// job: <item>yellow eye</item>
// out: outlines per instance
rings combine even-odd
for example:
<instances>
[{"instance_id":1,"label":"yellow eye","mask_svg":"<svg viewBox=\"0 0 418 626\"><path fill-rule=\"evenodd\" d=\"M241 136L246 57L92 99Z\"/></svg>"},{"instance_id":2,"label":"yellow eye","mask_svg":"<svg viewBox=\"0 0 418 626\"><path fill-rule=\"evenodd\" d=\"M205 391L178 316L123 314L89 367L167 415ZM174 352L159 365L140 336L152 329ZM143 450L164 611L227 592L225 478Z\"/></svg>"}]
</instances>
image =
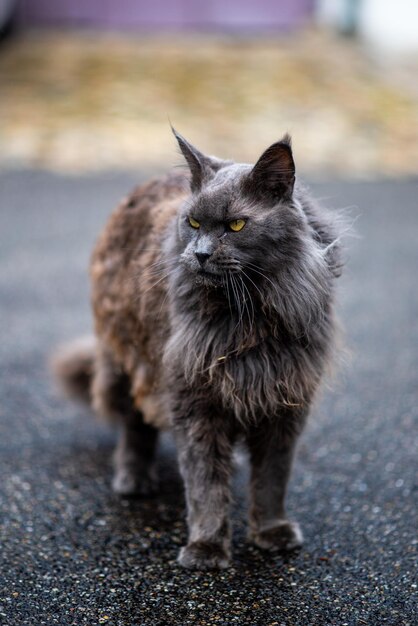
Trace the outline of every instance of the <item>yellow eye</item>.
<instances>
[{"instance_id":1,"label":"yellow eye","mask_svg":"<svg viewBox=\"0 0 418 626\"><path fill-rule=\"evenodd\" d=\"M246 220L242 219L238 219L236 220L230 221L228 225L231 230L235 232L237 232L241 231L244 227L246 223Z\"/></svg>"},{"instance_id":2,"label":"yellow eye","mask_svg":"<svg viewBox=\"0 0 418 626\"><path fill-rule=\"evenodd\" d=\"M193 218L194 217L189 216L189 220L190 226L191 226L196 229L198 229L200 227L200 223Z\"/></svg>"}]
</instances>

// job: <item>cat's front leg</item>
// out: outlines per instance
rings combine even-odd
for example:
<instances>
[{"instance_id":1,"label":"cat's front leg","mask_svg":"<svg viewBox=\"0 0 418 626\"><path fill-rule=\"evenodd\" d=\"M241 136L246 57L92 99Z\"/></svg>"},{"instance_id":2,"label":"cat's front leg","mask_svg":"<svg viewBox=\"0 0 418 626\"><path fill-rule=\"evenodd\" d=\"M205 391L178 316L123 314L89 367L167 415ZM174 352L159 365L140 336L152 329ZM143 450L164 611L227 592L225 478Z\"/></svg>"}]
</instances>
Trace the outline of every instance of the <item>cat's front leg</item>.
<instances>
[{"instance_id":1,"label":"cat's front leg","mask_svg":"<svg viewBox=\"0 0 418 626\"><path fill-rule=\"evenodd\" d=\"M293 459L296 440L305 420L305 413L293 411L286 411L272 420L265 419L256 427L250 428L247 439L251 463L250 504L249 520L250 524L250 537L260 548L288 551L300 547L303 541L303 536L299 526L296 522L288 520L285 511L285 497Z\"/></svg>"},{"instance_id":2,"label":"cat's front leg","mask_svg":"<svg viewBox=\"0 0 418 626\"><path fill-rule=\"evenodd\" d=\"M189 536L187 545L180 550L178 561L182 566L193 569L203 569L224 568L228 566L230 555L230 525L229 520L231 463L233 436L227 419L223 419L214 407L198 398L183 395L175 404L179 410L175 412L174 425L180 469L185 485Z\"/></svg>"}]
</instances>

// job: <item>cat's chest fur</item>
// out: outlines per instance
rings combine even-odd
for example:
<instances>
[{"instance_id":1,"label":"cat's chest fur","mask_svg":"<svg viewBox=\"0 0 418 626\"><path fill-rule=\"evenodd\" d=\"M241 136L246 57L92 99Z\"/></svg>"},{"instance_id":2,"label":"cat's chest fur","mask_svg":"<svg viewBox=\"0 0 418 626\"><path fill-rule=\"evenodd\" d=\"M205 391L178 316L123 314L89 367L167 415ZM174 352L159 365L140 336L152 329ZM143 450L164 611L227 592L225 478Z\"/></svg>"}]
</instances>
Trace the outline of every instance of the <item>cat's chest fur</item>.
<instances>
[{"instance_id":1,"label":"cat's chest fur","mask_svg":"<svg viewBox=\"0 0 418 626\"><path fill-rule=\"evenodd\" d=\"M190 390L204 390L211 402L228 410L232 410L238 419L243 422L255 420L258 416L271 416L279 412L282 406L300 406L303 402L303 391L294 383L301 380L298 364L300 360L298 345L287 342L282 337L274 336L267 324L259 320L256 328L246 327L243 321L237 323L234 318L229 319L226 315L222 323L216 320L194 318L190 315L183 317L173 330L166 351L166 356L174 366L177 375L181 372Z\"/></svg>"}]
</instances>

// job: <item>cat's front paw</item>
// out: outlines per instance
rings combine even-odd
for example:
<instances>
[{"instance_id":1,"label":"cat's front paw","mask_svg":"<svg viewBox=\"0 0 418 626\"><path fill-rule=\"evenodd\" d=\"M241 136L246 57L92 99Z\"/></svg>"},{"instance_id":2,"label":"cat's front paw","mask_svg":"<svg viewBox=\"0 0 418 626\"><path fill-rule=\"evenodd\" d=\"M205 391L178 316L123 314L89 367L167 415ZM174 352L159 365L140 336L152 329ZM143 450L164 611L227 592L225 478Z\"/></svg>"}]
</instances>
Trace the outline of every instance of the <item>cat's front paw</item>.
<instances>
[{"instance_id":1,"label":"cat's front paw","mask_svg":"<svg viewBox=\"0 0 418 626\"><path fill-rule=\"evenodd\" d=\"M229 566L229 555L220 544L201 541L196 541L184 546L180 551L178 558L178 562L184 567L190 569L202 570L215 569L223 569Z\"/></svg>"},{"instance_id":2,"label":"cat's front paw","mask_svg":"<svg viewBox=\"0 0 418 626\"><path fill-rule=\"evenodd\" d=\"M113 491L117 494L123 497L149 497L156 494L158 490L158 486L157 481L153 473L145 471L141 472L137 472L128 467L120 467L116 469L112 482Z\"/></svg>"},{"instance_id":3,"label":"cat's front paw","mask_svg":"<svg viewBox=\"0 0 418 626\"><path fill-rule=\"evenodd\" d=\"M290 551L295 550L301 547L303 543L303 535L298 523L285 520L279 520L274 526L258 531L252 533L251 537L255 544L259 546L260 548L269 550Z\"/></svg>"}]
</instances>

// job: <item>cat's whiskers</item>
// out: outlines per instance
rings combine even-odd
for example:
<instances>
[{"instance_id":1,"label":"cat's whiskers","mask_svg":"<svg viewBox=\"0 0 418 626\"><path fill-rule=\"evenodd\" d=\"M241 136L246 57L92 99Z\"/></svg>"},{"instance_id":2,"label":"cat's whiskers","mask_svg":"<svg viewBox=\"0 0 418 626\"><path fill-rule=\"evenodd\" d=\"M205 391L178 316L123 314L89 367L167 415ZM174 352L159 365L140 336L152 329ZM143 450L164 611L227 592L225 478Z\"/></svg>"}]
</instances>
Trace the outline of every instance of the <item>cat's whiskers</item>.
<instances>
[{"instance_id":1,"label":"cat's whiskers","mask_svg":"<svg viewBox=\"0 0 418 626\"><path fill-rule=\"evenodd\" d=\"M261 276L271 284L274 290L274 293L277 294L277 286L266 274L262 272L260 267L252 263L248 262L247 265L250 269Z\"/></svg>"},{"instance_id":2,"label":"cat's whiskers","mask_svg":"<svg viewBox=\"0 0 418 626\"><path fill-rule=\"evenodd\" d=\"M236 276L236 282L237 290L239 294L241 303L242 303L242 321L244 321L244 316L246 312L246 308L245 295L243 291L241 283L238 279L238 276Z\"/></svg>"},{"instance_id":3,"label":"cat's whiskers","mask_svg":"<svg viewBox=\"0 0 418 626\"><path fill-rule=\"evenodd\" d=\"M229 276L230 282L232 294L232 297L236 308L238 312L238 321L233 330L234 331L235 331L238 325L239 321L239 304L235 287L234 283L234 279L232 275Z\"/></svg>"},{"instance_id":4,"label":"cat's whiskers","mask_svg":"<svg viewBox=\"0 0 418 626\"><path fill-rule=\"evenodd\" d=\"M173 268L167 272L158 280L152 284L149 288L144 291L142 295L146 294L147 293L157 285L174 273L175 269L176 268Z\"/></svg>"},{"instance_id":5,"label":"cat's whiskers","mask_svg":"<svg viewBox=\"0 0 418 626\"><path fill-rule=\"evenodd\" d=\"M228 276L224 274L222 277L222 280L223 284L225 287L228 303L229 308L231 317L232 320L233 314L231 302L229 289Z\"/></svg>"},{"instance_id":6,"label":"cat's whiskers","mask_svg":"<svg viewBox=\"0 0 418 626\"><path fill-rule=\"evenodd\" d=\"M260 295L261 301L261 303L264 303L265 296L264 295L260 289L247 273L245 271L242 267L241 270L242 274L246 277L246 279L250 281Z\"/></svg>"},{"instance_id":7,"label":"cat's whiskers","mask_svg":"<svg viewBox=\"0 0 418 626\"><path fill-rule=\"evenodd\" d=\"M241 277L237 276L237 290L238 288L242 298L242 308L243 312L242 319L242 324L244 321L244 315L246 314L248 315L248 319L250 322L250 319L245 295L242 284L242 280Z\"/></svg>"},{"instance_id":8,"label":"cat's whiskers","mask_svg":"<svg viewBox=\"0 0 418 626\"><path fill-rule=\"evenodd\" d=\"M243 320L243 308L242 303L240 299L238 288L238 286L235 280L235 278L231 273L231 287L233 288L234 296L238 309L238 320L236 325L234 328L234 332L236 331L235 330L239 329L242 324Z\"/></svg>"},{"instance_id":9,"label":"cat's whiskers","mask_svg":"<svg viewBox=\"0 0 418 626\"><path fill-rule=\"evenodd\" d=\"M145 268L143 272L137 274L138 278L142 277L145 279L149 277L157 277L162 272L167 269L172 270L170 269L174 269L174 266L169 266L165 263L158 267L154 267L153 269L147 268Z\"/></svg>"},{"instance_id":10,"label":"cat's whiskers","mask_svg":"<svg viewBox=\"0 0 418 626\"><path fill-rule=\"evenodd\" d=\"M169 291L167 288L166 293L163 299L158 313L157 320L160 320L161 318L162 313L164 309L165 304L167 301L169 295Z\"/></svg>"},{"instance_id":11,"label":"cat's whiskers","mask_svg":"<svg viewBox=\"0 0 418 626\"><path fill-rule=\"evenodd\" d=\"M118 250L130 251L134 251L140 254L144 252L160 252L161 254L161 247L151 247L143 246L139 243L136 244L123 246L125 245L118 246Z\"/></svg>"},{"instance_id":12,"label":"cat's whiskers","mask_svg":"<svg viewBox=\"0 0 418 626\"><path fill-rule=\"evenodd\" d=\"M163 259L151 264L144 267L139 271L134 274L137 278L142 276L146 277L148 275L157 273L167 268L171 269L176 262L174 259L170 260Z\"/></svg>"},{"instance_id":13,"label":"cat's whiskers","mask_svg":"<svg viewBox=\"0 0 418 626\"><path fill-rule=\"evenodd\" d=\"M172 267L169 271L165 272L160 278L143 291L140 290L134 300L137 302L143 297L150 291L165 280L169 278L176 270L176 267ZM136 279L141 285L141 281L137 280L142 276L145 280L146 276L145 276L141 274L141 275L136 277Z\"/></svg>"},{"instance_id":14,"label":"cat's whiskers","mask_svg":"<svg viewBox=\"0 0 418 626\"><path fill-rule=\"evenodd\" d=\"M245 290L248 295L248 300L251 306L251 318L250 316L250 312L249 308L247 304L247 298L245 298L246 307L247 307L248 316L250 324L250 330L252 331L253 327L255 323L255 310L253 300L250 292L242 277L243 276L239 276L242 286Z\"/></svg>"}]
</instances>

